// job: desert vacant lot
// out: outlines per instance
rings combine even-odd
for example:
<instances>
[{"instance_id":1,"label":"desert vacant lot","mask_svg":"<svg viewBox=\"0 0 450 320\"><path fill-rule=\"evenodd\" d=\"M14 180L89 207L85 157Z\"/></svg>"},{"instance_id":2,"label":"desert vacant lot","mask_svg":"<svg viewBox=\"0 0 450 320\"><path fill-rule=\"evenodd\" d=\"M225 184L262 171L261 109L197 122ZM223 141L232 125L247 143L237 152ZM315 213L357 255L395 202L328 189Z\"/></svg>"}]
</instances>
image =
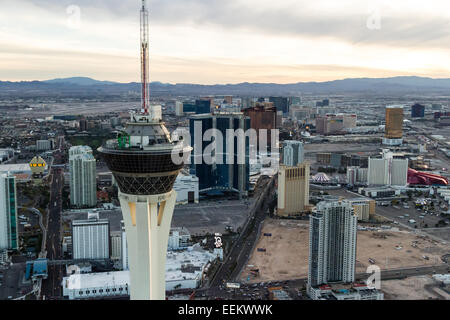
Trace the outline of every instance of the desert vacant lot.
<instances>
[{"instance_id":1,"label":"desert vacant lot","mask_svg":"<svg viewBox=\"0 0 450 320\"><path fill-rule=\"evenodd\" d=\"M249 274L249 269L259 268L260 276L253 281L284 280L299 278L307 278L308 268L309 242L309 222L267 219L263 227L262 233L272 233L272 237L261 236L247 265L254 266L245 268L241 275L241 280L245 280ZM369 264L369 258L374 259L381 269L391 269L429 265L441 264L441 256L450 252L450 247L418 236L408 231L385 231L381 232L371 231L359 231L357 237L357 254L356 273L365 272ZM266 252L257 252L257 248L266 248ZM412 247L413 241L417 241L417 247ZM422 256L427 256L430 260L425 260ZM398 251L396 246L401 247Z\"/></svg>"},{"instance_id":2,"label":"desert vacant lot","mask_svg":"<svg viewBox=\"0 0 450 320\"><path fill-rule=\"evenodd\" d=\"M382 282L381 288L385 294L385 300L424 300L429 299L450 300L450 295L440 288L438 283L429 275L423 276L410 277L400 280L390 280Z\"/></svg>"}]
</instances>

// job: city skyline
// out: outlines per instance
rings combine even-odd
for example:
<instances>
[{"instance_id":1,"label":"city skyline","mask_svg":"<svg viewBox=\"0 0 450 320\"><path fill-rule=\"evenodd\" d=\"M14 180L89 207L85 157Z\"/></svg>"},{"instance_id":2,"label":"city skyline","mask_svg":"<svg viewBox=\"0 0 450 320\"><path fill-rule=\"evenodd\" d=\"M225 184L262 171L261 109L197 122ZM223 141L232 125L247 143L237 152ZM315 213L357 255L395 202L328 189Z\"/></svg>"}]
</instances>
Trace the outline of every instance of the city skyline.
<instances>
[{"instance_id":1,"label":"city skyline","mask_svg":"<svg viewBox=\"0 0 450 320\"><path fill-rule=\"evenodd\" d=\"M315 300L450 300L450 68L447 64L450 39L448 5L444 1L332 0L285 0L275 3L265 0L18 0L13 3L0 1L0 300L115 300L169 300L176 304L163 312L196 317L267 315L278 317L289 309L272 301L291 300L294 307ZM222 304L222 308L200 306L207 301L238 300L243 302Z\"/></svg>"},{"instance_id":2,"label":"city skyline","mask_svg":"<svg viewBox=\"0 0 450 320\"><path fill-rule=\"evenodd\" d=\"M211 1L207 3L197 0L167 2L150 0L151 80L169 83L191 83L208 84L254 82L294 83L308 81L322 81L358 77L382 77L415 75L437 78L450 77L450 70L446 63L450 47L449 35L445 33L448 23L449 4L439 0L424 4L419 1L399 1L394 4L383 1L360 2L349 0L339 4L324 0L314 2L284 0L274 5L266 1ZM0 80L19 81L85 76L101 80L124 82L137 82L139 53L136 49L139 39L136 33L138 1L125 1L104 3L99 1L37 1L22 0L11 3L1 0L0 25ZM438 5L442 10L435 10Z\"/></svg>"}]
</instances>

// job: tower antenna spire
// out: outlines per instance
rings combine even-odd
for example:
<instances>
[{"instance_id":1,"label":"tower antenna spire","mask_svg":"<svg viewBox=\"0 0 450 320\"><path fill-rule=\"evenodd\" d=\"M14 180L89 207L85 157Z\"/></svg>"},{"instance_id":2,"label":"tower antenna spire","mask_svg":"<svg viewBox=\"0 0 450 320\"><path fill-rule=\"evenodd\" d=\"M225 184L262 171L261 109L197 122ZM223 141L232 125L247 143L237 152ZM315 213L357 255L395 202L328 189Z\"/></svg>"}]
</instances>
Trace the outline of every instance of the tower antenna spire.
<instances>
[{"instance_id":1,"label":"tower antenna spire","mask_svg":"<svg viewBox=\"0 0 450 320\"><path fill-rule=\"evenodd\" d=\"M149 78L149 26L148 17L149 15L147 7L146 0L142 0L142 5L140 17L140 30L141 64L141 112L146 115L149 115L150 101Z\"/></svg>"}]
</instances>

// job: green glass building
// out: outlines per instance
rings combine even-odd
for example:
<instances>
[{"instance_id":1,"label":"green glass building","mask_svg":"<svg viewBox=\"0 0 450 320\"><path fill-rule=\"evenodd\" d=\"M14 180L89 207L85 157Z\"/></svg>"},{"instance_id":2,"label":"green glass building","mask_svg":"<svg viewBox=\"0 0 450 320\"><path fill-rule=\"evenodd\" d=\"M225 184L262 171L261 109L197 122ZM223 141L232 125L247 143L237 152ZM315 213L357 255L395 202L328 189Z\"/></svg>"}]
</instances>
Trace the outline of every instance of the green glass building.
<instances>
[{"instance_id":1,"label":"green glass building","mask_svg":"<svg viewBox=\"0 0 450 320\"><path fill-rule=\"evenodd\" d=\"M17 250L19 245L18 232L17 201L16 190L16 182L15 177L7 173L2 173L0 176L0 250L4 249Z\"/></svg>"}]
</instances>

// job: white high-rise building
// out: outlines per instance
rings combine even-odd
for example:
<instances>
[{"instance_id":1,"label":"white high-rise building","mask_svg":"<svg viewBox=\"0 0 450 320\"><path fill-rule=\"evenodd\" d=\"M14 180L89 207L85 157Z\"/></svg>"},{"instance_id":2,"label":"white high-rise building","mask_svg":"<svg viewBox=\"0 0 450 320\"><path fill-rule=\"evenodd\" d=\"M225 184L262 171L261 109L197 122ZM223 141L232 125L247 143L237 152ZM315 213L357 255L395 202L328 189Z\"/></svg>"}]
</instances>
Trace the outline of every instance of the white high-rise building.
<instances>
[{"instance_id":1,"label":"white high-rise building","mask_svg":"<svg viewBox=\"0 0 450 320\"><path fill-rule=\"evenodd\" d=\"M96 259L110 259L110 248L109 244L110 240L109 225L109 221L106 219L98 219L98 215L87 220L72 221L73 251L73 260Z\"/></svg>"},{"instance_id":2,"label":"white high-rise building","mask_svg":"<svg viewBox=\"0 0 450 320\"><path fill-rule=\"evenodd\" d=\"M283 142L283 165L293 167L303 163L304 161L304 147L302 142L300 141L295 141L287 140Z\"/></svg>"},{"instance_id":3,"label":"white high-rise building","mask_svg":"<svg viewBox=\"0 0 450 320\"><path fill-rule=\"evenodd\" d=\"M184 115L183 108L183 103L180 101L176 101L175 106L175 112L176 116L182 116Z\"/></svg>"},{"instance_id":4,"label":"white high-rise building","mask_svg":"<svg viewBox=\"0 0 450 320\"><path fill-rule=\"evenodd\" d=\"M122 256L122 269L125 270L129 270L128 252L128 248L126 234L124 221L121 221L122 237L122 250L121 248Z\"/></svg>"},{"instance_id":5,"label":"white high-rise building","mask_svg":"<svg viewBox=\"0 0 450 320\"><path fill-rule=\"evenodd\" d=\"M366 184L367 182L368 173L368 169L367 168L353 167L348 167L347 170L347 182L349 185Z\"/></svg>"},{"instance_id":6,"label":"white high-rise building","mask_svg":"<svg viewBox=\"0 0 450 320\"><path fill-rule=\"evenodd\" d=\"M315 287L332 282L340 282L349 283L354 281L356 255L357 217L354 213L352 203L345 201L339 202L320 202L310 217L309 263L308 282L308 293L311 287Z\"/></svg>"},{"instance_id":7,"label":"white high-rise building","mask_svg":"<svg viewBox=\"0 0 450 320\"><path fill-rule=\"evenodd\" d=\"M122 231L112 231L110 236L111 240L110 242L111 244L111 254L110 259L113 261L122 261Z\"/></svg>"},{"instance_id":8,"label":"white high-rise building","mask_svg":"<svg viewBox=\"0 0 450 320\"><path fill-rule=\"evenodd\" d=\"M92 154L92 149L87 146L78 146L70 148L69 153L70 175L70 193L71 205L77 207L93 207L97 204L96 171L96 161Z\"/></svg>"},{"instance_id":9,"label":"white high-rise building","mask_svg":"<svg viewBox=\"0 0 450 320\"><path fill-rule=\"evenodd\" d=\"M16 184L15 177L7 173L0 173L0 251L3 250L9 249L13 250L18 249L18 233L17 200Z\"/></svg>"},{"instance_id":10,"label":"white high-rise building","mask_svg":"<svg viewBox=\"0 0 450 320\"><path fill-rule=\"evenodd\" d=\"M393 159L393 153L388 150L383 150L383 154L382 158L369 158L368 171L368 185L376 185L399 186L407 186L408 159Z\"/></svg>"}]
</instances>

